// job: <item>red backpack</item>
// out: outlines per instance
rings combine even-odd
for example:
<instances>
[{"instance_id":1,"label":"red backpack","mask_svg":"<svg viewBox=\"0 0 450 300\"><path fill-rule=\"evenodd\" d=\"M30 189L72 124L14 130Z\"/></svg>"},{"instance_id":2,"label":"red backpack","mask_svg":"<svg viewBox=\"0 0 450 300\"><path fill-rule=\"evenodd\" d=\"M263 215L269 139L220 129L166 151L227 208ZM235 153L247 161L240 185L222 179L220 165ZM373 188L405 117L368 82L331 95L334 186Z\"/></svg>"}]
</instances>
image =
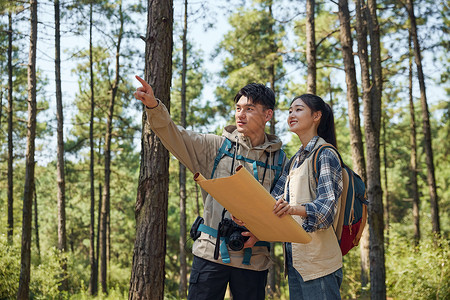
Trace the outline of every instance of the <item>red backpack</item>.
<instances>
[{"instance_id":1,"label":"red backpack","mask_svg":"<svg viewBox=\"0 0 450 300\"><path fill-rule=\"evenodd\" d=\"M365 185L361 177L352 170L345 164L336 148L330 144L324 144L315 150L312 162L316 183L318 183L319 174L318 173L318 158L322 150L329 148L335 151L339 158L342 167L343 183L343 190L338 202L338 207L337 218L335 218L333 226L343 255L347 254L349 250L358 245L366 223L368 214L367 207L368 204L365 189Z\"/></svg>"}]
</instances>

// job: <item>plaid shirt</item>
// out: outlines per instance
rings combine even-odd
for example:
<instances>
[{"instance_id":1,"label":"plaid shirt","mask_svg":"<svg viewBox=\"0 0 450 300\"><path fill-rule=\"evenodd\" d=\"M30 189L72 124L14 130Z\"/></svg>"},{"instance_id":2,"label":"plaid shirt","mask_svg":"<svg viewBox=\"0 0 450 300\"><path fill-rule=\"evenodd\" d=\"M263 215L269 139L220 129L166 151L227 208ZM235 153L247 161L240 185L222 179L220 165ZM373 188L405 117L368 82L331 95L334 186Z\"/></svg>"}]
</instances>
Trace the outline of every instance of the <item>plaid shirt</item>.
<instances>
[{"instance_id":1,"label":"plaid shirt","mask_svg":"<svg viewBox=\"0 0 450 300\"><path fill-rule=\"evenodd\" d=\"M306 232L313 232L320 229L325 229L332 226L336 212L336 206L338 199L341 194L343 189L342 170L339 159L330 149L324 149L318 159L319 176L316 191L316 199L310 203L301 204L305 206L307 215L302 225ZM303 144L292 159L292 169L298 168L305 160L314 148L319 138L318 136L314 136L304 149ZM271 194L277 200L283 196L286 181L289 170L288 165L286 165ZM289 202L289 189L285 200Z\"/></svg>"}]
</instances>

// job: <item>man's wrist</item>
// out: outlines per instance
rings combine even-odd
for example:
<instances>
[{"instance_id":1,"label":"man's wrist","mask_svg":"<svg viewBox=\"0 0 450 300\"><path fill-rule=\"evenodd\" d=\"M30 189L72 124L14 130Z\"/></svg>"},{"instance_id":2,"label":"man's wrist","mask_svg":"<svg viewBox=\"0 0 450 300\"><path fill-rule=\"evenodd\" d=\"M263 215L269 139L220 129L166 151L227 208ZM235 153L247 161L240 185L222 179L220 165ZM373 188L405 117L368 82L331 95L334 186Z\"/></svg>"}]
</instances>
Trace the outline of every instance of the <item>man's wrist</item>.
<instances>
[{"instance_id":1,"label":"man's wrist","mask_svg":"<svg viewBox=\"0 0 450 300\"><path fill-rule=\"evenodd\" d=\"M144 106L148 109L152 109L156 108L159 104L160 100L159 102L159 99L156 99L156 105L152 107L150 107L146 105Z\"/></svg>"}]
</instances>

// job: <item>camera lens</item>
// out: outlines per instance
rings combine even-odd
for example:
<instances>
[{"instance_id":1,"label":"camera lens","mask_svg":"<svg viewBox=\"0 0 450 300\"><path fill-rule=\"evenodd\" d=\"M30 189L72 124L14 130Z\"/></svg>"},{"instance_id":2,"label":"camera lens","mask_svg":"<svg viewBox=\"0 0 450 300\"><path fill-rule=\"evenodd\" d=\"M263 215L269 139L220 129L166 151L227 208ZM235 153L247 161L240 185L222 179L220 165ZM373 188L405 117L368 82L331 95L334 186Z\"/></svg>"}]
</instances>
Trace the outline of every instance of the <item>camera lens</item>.
<instances>
[{"instance_id":1,"label":"camera lens","mask_svg":"<svg viewBox=\"0 0 450 300\"><path fill-rule=\"evenodd\" d=\"M244 237L242 236L240 231L235 231L230 235L228 244L231 250L235 251L239 251L243 248L244 244Z\"/></svg>"}]
</instances>

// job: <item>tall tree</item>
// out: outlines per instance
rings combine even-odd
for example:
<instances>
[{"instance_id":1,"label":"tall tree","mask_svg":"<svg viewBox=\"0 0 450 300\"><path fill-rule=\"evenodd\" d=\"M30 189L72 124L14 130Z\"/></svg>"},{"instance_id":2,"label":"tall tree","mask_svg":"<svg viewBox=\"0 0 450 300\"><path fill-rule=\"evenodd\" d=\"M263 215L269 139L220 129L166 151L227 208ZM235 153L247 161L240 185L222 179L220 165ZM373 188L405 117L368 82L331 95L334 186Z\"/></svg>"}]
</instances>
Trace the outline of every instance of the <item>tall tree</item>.
<instances>
[{"instance_id":1,"label":"tall tree","mask_svg":"<svg viewBox=\"0 0 450 300\"><path fill-rule=\"evenodd\" d=\"M278 48L276 36L276 32L275 19L273 13L273 0L267 0L269 23L268 29L268 33L271 38L270 43L270 53L273 53L267 57L271 60L268 66L269 80L271 89L274 91L275 95L277 95L277 91L279 88L277 85L278 76L277 75L277 56ZM270 121L270 133L275 135L275 125L277 121L275 111L277 107L277 103L275 103L275 109L271 120ZM272 285L271 291L275 287L274 280L276 279L269 273L269 289ZM274 273L275 270L271 271L274 266L268 271ZM271 252L274 252L274 247L271 247Z\"/></svg>"},{"instance_id":2,"label":"tall tree","mask_svg":"<svg viewBox=\"0 0 450 300\"><path fill-rule=\"evenodd\" d=\"M217 88L215 92L220 103L219 107L223 115L227 115L230 109L233 105L232 100L236 92L244 85L251 82L267 83L272 78L274 78L271 88L279 94L282 92L281 86L284 73L282 58L280 54L282 47L281 39L284 34L284 29L280 23L275 23L275 19L271 14L271 0L265 0L261 1L255 1L251 8L244 7L240 7L228 18L232 29L226 33L217 48L216 53L224 53L228 55L224 60L222 70L219 75L226 79L225 83ZM246 23L241 21L246 19Z\"/></svg>"},{"instance_id":3,"label":"tall tree","mask_svg":"<svg viewBox=\"0 0 450 300\"><path fill-rule=\"evenodd\" d=\"M34 175L35 167L35 148L36 126L36 116L37 112L36 101L36 78L37 24L37 0L30 0L30 39L28 69L28 110L27 133L26 166L24 189L23 208L22 231L21 263L21 267L17 299L29 299L29 291L31 259L31 232L32 210L33 193L35 181Z\"/></svg>"},{"instance_id":4,"label":"tall tree","mask_svg":"<svg viewBox=\"0 0 450 300\"><path fill-rule=\"evenodd\" d=\"M107 286L107 266L108 258L107 251L109 243L107 242L109 237L108 232L110 213L110 190L111 158L111 144L114 110L115 103L120 79L120 58L121 44L124 32L124 17L122 9L122 3L120 1L118 9L119 24L119 29L117 37L115 60L115 78L111 86L110 97L110 101L108 110L106 132L104 149L105 163L104 174L105 174L102 198L102 205L100 227L100 248L101 258L100 256L101 266L100 279L102 286L103 292L107 292L106 288Z\"/></svg>"},{"instance_id":5,"label":"tall tree","mask_svg":"<svg viewBox=\"0 0 450 300\"><path fill-rule=\"evenodd\" d=\"M33 204L34 210L34 222L35 236L35 240L38 258L38 264L41 264L41 254L40 245L39 230L38 213L37 198L36 187L36 183L33 188L33 196L34 206Z\"/></svg>"},{"instance_id":6,"label":"tall tree","mask_svg":"<svg viewBox=\"0 0 450 300\"><path fill-rule=\"evenodd\" d=\"M348 112L351 146L353 165L357 173L365 180L366 178L364 151L360 121L360 116L357 80L356 71L353 54L353 41L351 32L350 15L347 0L339 0L338 7L339 5L340 37L342 48L342 52L344 64L347 90Z\"/></svg>"},{"instance_id":7,"label":"tall tree","mask_svg":"<svg viewBox=\"0 0 450 300\"><path fill-rule=\"evenodd\" d=\"M187 267L186 254L184 248L186 241L187 232L186 225L186 168L180 161L179 166L179 183L180 205L180 237L179 241L180 257L180 282L179 293L180 297L185 298L187 293ZM187 43L188 21L188 1L184 0L184 23L182 41L182 61L181 84L181 114L180 123L182 127L186 128L186 86L187 64Z\"/></svg>"},{"instance_id":8,"label":"tall tree","mask_svg":"<svg viewBox=\"0 0 450 300\"><path fill-rule=\"evenodd\" d=\"M414 239L416 247L419 243L421 234L420 233L420 202L418 185L417 178L418 174L417 165L417 155L416 126L415 113L413 91L413 63L412 59L413 55L411 46L412 40L411 31L409 31L409 37L408 41L409 47L409 101L410 123L410 146L411 150L410 155L410 162L411 190L413 202L413 211L414 233Z\"/></svg>"},{"instance_id":9,"label":"tall tree","mask_svg":"<svg viewBox=\"0 0 450 300\"><path fill-rule=\"evenodd\" d=\"M306 49L307 71L307 92L309 93L316 94L316 72L317 74L316 65L316 53L315 30L315 0L307 0L306 3Z\"/></svg>"},{"instance_id":10,"label":"tall tree","mask_svg":"<svg viewBox=\"0 0 450 300\"><path fill-rule=\"evenodd\" d=\"M66 219L65 200L65 185L64 152L64 137L63 130L64 124L62 98L61 80L60 35L60 4L59 0L54 0L55 22L55 78L56 100L57 134L57 176L58 192L57 196L58 210L58 250L64 253L67 249ZM62 266L62 274L63 280L60 289L64 291L67 290L67 285L68 283L66 277L67 265L64 259Z\"/></svg>"},{"instance_id":11,"label":"tall tree","mask_svg":"<svg viewBox=\"0 0 450 300\"><path fill-rule=\"evenodd\" d=\"M7 61L8 69L8 112L7 110L8 118L8 171L7 175L8 179L7 187L8 209L8 227L7 234L9 243L12 244L13 236L14 223L13 206L14 202L13 193L13 163L14 159L13 138L13 78L12 55L12 39L13 41L12 14L10 10L8 13L8 63Z\"/></svg>"},{"instance_id":12,"label":"tall tree","mask_svg":"<svg viewBox=\"0 0 450 300\"><path fill-rule=\"evenodd\" d=\"M422 61L420 45L418 37L416 19L414 11L414 0L407 0L407 9L409 17L411 34L414 47L414 53L420 92L420 98L422 110L422 116L424 140L424 146L426 155L427 175L427 180L430 196L432 230L435 235L440 235L440 223L438 199L436 186L435 171L433 157L432 140L428 106L425 81L422 65Z\"/></svg>"},{"instance_id":13,"label":"tall tree","mask_svg":"<svg viewBox=\"0 0 450 300\"><path fill-rule=\"evenodd\" d=\"M371 102L370 95L371 86L370 73L370 68L368 52L367 31L367 6L364 0L357 0L355 4L356 8L356 26L358 50L358 55L360 63L361 75L362 99L364 104ZM361 271L361 284L363 295L365 288L369 282L370 265L369 252L369 236L370 232L369 230L370 224L367 224L360 241ZM366 178L366 184L367 182L367 176Z\"/></svg>"},{"instance_id":14,"label":"tall tree","mask_svg":"<svg viewBox=\"0 0 450 300\"><path fill-rule=\"evenodd\" d=\"M389 243L390 211L390 195L388 187L389 187L388 172L388 158L387 147L386 128L386 124L388 121L387 113L385 110L382 114L382 144L383 151L384 177L384 194L385 198L384 207L384 221L385 219L384 227L386 238L385 243L388 248Z\"/></svg>"},{"instance_id":15,"label":"tall tree","mask_svg":"<svg viewBox=\"0 0 450 300\"><path fill-rule=\"evenodd\" d=\"M369 94L370 101L364 103L364 118L366 142L367 162L367 192L369 203L368 215L370 236L370 264L371 296L372 299L385 299L386 297L384 235L383 207L380 168L380 155L379 151L380 145L381 111L382 83L381 51L380 40L380 27L378 21L376 0L367 0L368 12L367 16L371 50L370 57L372 84Z\"/></svg>"},{"instance_id":16,"label":"tall tree","mask_svg":"<svg viewBox=\"0 0 450 300\"><path fill-rule=\"evenodd\" d=\"M151 131L146 120L146 115L144 111L143 118L141 164L136 204L135 210L137 225L129 293L129 299L163 299L164 291L166 236L168 200L168 172L169 154L160 141ZM147 34L145 38L146 50L145 79L150 83L157 98L162 100L165 105L170 108L170 91L172 64L173 1L148 0L148 15Z\"/></svg>"},{"instance_id":17,"label":"tall tree","mask_svg":"<svg viewBox=\"0 0 450 300\"><path fill-rule=\"evenodd\" d=\"M90 174L90 248L89 252L91 272L89 287L90 295L96 295L98 290L98 257L95 256L95 228L94 230L95 222L95 183L94 179L95 175L94 164L94 155L95 151L94 146L94 119L95 103L94 82L93 49L93 3L92 0L89 4L89 58L90 80L90 109L89 132L90 158L90 168L89 166Z\"/></svg>"}]
</instances>

